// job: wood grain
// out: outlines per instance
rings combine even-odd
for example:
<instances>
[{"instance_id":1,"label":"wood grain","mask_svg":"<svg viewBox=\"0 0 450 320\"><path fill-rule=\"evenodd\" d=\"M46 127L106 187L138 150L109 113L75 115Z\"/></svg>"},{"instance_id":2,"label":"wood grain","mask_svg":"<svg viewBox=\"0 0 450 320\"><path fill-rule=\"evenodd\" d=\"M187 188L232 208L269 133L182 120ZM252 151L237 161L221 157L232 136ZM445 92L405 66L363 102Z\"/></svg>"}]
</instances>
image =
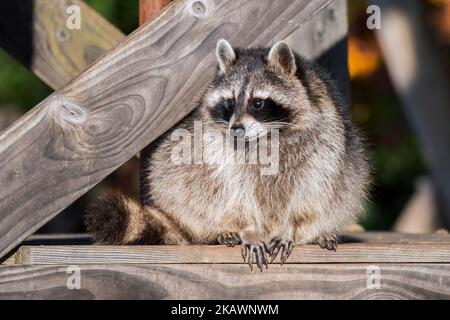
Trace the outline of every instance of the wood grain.
<instances>
[{"instance_id":1,"label":"wood grain","mask_svg":"<svg viewBox=\"0 0 450 320\"><path fill-rule=\"evenodd\" d=\"M138 264L151 264L155 263L176 264L220 263L243 264L240 248L229 248L225 246L130 246L64 245L62 246L21 246L16 254L15 264L87 264L91 263L108 264L119 264L123 263ZM341 244L336 252L324 250L315 245L296 246L287 262L288 264L307 263L450 263L450 243L434 243L411 242L402 244L376 243L369 244L361 243L353 243Z\"/></svg>"},{"instance_id":2,"label":"wood grain","mask_svg":"<svg viewBox=\"0 0 450 320\"><path fill-rule=\"evenodd\" d=\"M432 244L433 243L450 243L450 236L447 231L441 230L439 232L431 234L410 234L395 232L376 232L372 231L366 232L358 232L348 233L340 236L339 243L386 243L390 244L395 243L415 243L419 242ZM46 245L89 244L93 243L92 235L82 233L72 234L34 234L26 238L22 245Z\"/></svg>"},{"instance_id":3,"label":"wood grain","mask_svg":"<svg viewBox=\"0 0 450 320\"><path fill-rule=\"evenodd\" d=\"M380 264L376 266L364 264L339 264L319 265L315 264L301 265L270 266L270 269L262 272L249 270L248 266L242 265L161 265L80 265L80 289L69 290L66 285L68 279L73 273L65 266L0 266L0 299L450 299L450 265L446 264ZM367 285L372 283L369 278L373 269L379 267L380 288L376 289Z\"/></svg>"},{"instance_id":4,"label":"wood grain","mask_svg":"<svg viewBox=\"0 0 450 320\"><path fill-rule=\"evenodd\" d=\"M147 205L148 197L147 175L148 171L148 163L149 157L152 151L152 144L151 144L144 147L138 155L139 159L139 198L142 205ZM139 0L139 21L140 25L141 25L148 21L157 14L161 12L161 10L171 2L171 0Z\"/></svg>"},{"instance_id":5,"label":"wood grain","mask_svg":"<svg viewBox=\"0 0 450 320\"><path fill-rule=\"evenodd\" d=\"M275 2L268 0L226 0L204 0L193 2L189 0L180 0L169 4L160 15L137 30L63 89L47 98L0 135L0 185L5 186L0 191L0 257L10 250L152 141L176 123L194 108L196 99L212 76L215 64L213 50L218 39L223 37L240 46L266 45L285 37L323 8L331 0L282 0ZM200 1L204 9L203 13L191 8Z\"/></svg>"},{"instance_id":6,"label":"wood grain","mask_svg":"<svg viewBox=\"0 0 450 320\"><path fill-rule=\"evenodd\" d=\"M5 258L0 261L1 264L15 264L26 263L30 264L37 263L63 263L69 255L71 261L78 259L81 261L76 252L72 252L70 247L62 252L55 252L55 255L48 258L48 251L52 248L40 247L37 253L34 246L88 245L92 243L92 236L85 234L36 234L27 238L22 244L22 246L32 246L30 250L20 248L10 256ZM431 234L407 234L388 232L360 232L343 235L339 238L342 244L339 248L339 254L343 244L364 244L369 247L372 244L396 244L401 247L404 244L413 244L430 245L443 243L444 244L450 244L450 234L442 232ZM327 262L329 257L326 256L326 252L317 249L318 254L325 254L319 259L315 256L315 262L323 261ZM143 256L132 253L128 255L127 259L134 260L135 256L139 258L133 263L140 263ZM27 253L16 259L16 253L28 250ZM104 252L99 255L102 259L112 253ZM151 250L150 255L159 254ZM123 252L120 248L112 249L112 251L119 250ZM86 258L86 253L83 253L83 259ZM84 247L77 250L84 251ZM103 247L97 249L103 251ZM213 252L212 256L217 256ZM147 256L145 261L149 261ZM156 260L160 262L165 260ZM345 261L350 263L353 261ZM215 247L210 250L215 250ZM99 262L106 260L100 260Z\"/></svg>"},{"instance_id":7,"label":"wood grain","mask_svg":"<svg viewBox=\"0 0 450 320\"><path fill-rule=\"evenodd\" d=\"M116 45L124 36L121 32L93 10L82 1L76 0L24 0L20 1L3 1L0 5L0 11L9 13L3 15L0 24L0 45L21 62L53 89L61 88L107 51ZM72 5L80 6L81 28L71 30L65 25L70 14L65 11ZM19 36L16 29L10 26L20 25L21 31Z\"/></svg>"},{"instance_id":8,"label":"wood grain","mask_svg":"<svg viewBox=\"0 0 450 320\"><path fill-rule=\"evenodd\" d=\"M336 84L342 97L349 105L350 99L350 80L348 68L347 40L348 32L347 1L334 1L316 15L301 28L292 33L286 40L290 43L293 49L308 59L314 61L330 74L333 79L336 80Z\"/></svg>"},{"instance_id":9,"label":"wood grain","mask_svg":"<svg viewBox=\"0 0 450 320\"><path fill-rule=\"evenodd\" d=\"M450 234L444 230L439 230L441 231L431 234L413 234L394 232L380 231L358 232L348 233L340 236L339 241L341 243L404 243L419 242L432 244L437 242L450 243ZM23 243L26 245L40 245L55 244L59 245L68 244L92 244L93 239L91 235L84 233L74 234L35 234L28 237Z\"/></svg>"}]
</instances>

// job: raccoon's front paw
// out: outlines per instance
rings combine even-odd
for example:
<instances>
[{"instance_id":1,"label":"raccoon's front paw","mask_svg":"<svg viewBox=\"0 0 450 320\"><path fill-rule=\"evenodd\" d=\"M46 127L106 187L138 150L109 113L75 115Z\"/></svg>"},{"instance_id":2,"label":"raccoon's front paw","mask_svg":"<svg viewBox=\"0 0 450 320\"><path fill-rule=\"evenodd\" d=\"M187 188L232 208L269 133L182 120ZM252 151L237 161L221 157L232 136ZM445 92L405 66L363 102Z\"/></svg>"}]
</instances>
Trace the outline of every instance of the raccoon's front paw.
<instances>
[{"instance_id":1,"label":"raccoon's front paw","mask_svg":"<svg viewBox=\"0 0 450 320\"><path fill-rule=\"evenodd\" d=\"M226 245L229 247L233 247L241 242L241 240L239 234L236 232L221 232L217 238L217 240L218 244L222 245Z\"/></svg>"},{"instance_id":2,"label":"raccoon's front paw","mask_svg":"<svg viewBox=\"0 0 450 320\"><path fill-rule=\"evenodd\" d=\"M261 272L264 264L268 269L268 260L267 253L269 252L267 245L263 241L253 242L247 241L243 239L241 243L241 254L245 262L249 264L252 271L253 269L253 256L255 256L256 263Z\"/></svg>"},{"instance_id":3,"label":"raccoon's front paw","mask_svg":"<svg viewBox=\"0 0 450 320\"><path fill-rule=\"evenodd\" d=\"M271 263L275 260L279 252L281 251L280 259L281 263L282 266L291 254L293 250L294 245L292 240L288 239L284 239L277 237L273 239L272 239L269 246L269 256L271 259Z\"/></svg>"},{"instance_id":4,"label":"raccoon's front paw","mask_svg":"<svg viewBox=\"0 0 450 320\"><path fill-rule=\"evenodd\" d=\"M325 234L321 236L316 240L315 244L317 244L323 249L333 250L336 251L337 245L338 244L336 235L327 235Z\"/></svg>"}]
</instances>

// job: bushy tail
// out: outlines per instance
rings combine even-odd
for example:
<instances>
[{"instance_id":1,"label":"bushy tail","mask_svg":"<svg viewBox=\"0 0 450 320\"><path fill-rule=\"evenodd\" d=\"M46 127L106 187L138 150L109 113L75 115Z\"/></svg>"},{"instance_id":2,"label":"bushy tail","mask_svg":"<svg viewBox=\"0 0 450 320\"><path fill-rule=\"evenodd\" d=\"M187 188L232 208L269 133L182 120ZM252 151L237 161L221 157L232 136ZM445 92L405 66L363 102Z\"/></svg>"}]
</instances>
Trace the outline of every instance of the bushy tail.
<instances>
[{"instance_id":1,"label":"bushy tail","mask_svg":"<svg viewBox=\"0 0 450 320\"><path fill-rule=\"evenodd\" d=\"M145 244L186 244L189 242L185 233L179 228L164 214L157 210L149 207L144 207L135 201L126 197L121 194L116 193L101 198L89 205L86 211L85 222L87 232L93 235L95 243L99 244L120 245Z\"/></svg>"}]
</instances>

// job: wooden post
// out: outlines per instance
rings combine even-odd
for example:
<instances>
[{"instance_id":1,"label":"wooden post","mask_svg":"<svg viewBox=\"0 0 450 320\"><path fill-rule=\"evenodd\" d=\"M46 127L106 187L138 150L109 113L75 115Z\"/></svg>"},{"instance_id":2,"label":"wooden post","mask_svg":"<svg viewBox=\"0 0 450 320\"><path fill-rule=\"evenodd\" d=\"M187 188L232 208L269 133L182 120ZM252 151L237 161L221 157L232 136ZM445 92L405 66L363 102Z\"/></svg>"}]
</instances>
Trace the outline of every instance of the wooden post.
<instances>
[{"instance_id":1,"label":"wooden post","mask_svg":"<svg viewBox=\"0 0 450 320\"><path fill-rule=\"evenodd\" d=\"M147 177L146 179L147 172L146 170L147 166L147 162L150 156L152 150L151 145L147 145L140 153L139 162L139 195L140 201L142 205L148 205L148 196L149 192L147 184ZM149 20L163 9L167 5L172 1L170 0L140 0L139 5L140 5L139 10L139 21L140 25L144 24L145 22Z\"/></svg>"},{"instance_id":2,"label":"wooden post","mask_svg":"<svg viewBox=\"0 0 450 320\"><path fill-rule=\"evenodd\" d=\"M215 59L213 53L217 40L222 37L229 39L236 46L268 45L290 34L328 4L331 0L222 0L218 7L213 0L179 0L168 5L160 17L142 26L63 89L46 99L0 135L0 185L8 187L0 188L0 258L37 229L180 120L195 107L194 102L210 80L214 71Z\"/></svg>"},{"instance_id":3,"label":"wooden post","mask_svg":"<svg viewBox=\"0 0 450 320\"><path fill-rule=\"evenodd\" d=\"M28 68L49 86L56 90L64 86L73 78L77 76L99 57L118 43L124 36L121 32L83 2L79 0L65 0L61 1L47 0L22 0L20 1L0 1L0 10L3 14L0 20L0 46ZM66 10L71 6L79 7L80 29L68 29L67 22L71 14L78 14L74 11Z\"/></svg>"},{"instance_id":4,"label":"wooden post","mask_svg":"<svg viewBox=\"0 0 450 320\"><path fill-rule=\"evenodd\" d=\"M336 82L341 95L350 108L350 80L348 68L347 39L348 35L347 1L334 1L303 26L291 34L287 39L293 49L301 54L310 60L314 61L327 71Z\"/></svg>"},{"instance_id":5,"label":"wooden post","mask_svg":"<svg viewBox=\"0 0 450 320\"><path fill-rule=\"evenodd\" d=\"M401 98L405 113L417 135L424 158L431 173L433 184L439 207L447 226L450 226L450 150L449 146L450 136L450 99L449 82L435 47L428 32L423 12L422 2L414 0L373 0L372 2L380 6L382 14L382 28L376 31L377 38L386 61L387 67L396 90Z\"/></svg>"}]
</instances>

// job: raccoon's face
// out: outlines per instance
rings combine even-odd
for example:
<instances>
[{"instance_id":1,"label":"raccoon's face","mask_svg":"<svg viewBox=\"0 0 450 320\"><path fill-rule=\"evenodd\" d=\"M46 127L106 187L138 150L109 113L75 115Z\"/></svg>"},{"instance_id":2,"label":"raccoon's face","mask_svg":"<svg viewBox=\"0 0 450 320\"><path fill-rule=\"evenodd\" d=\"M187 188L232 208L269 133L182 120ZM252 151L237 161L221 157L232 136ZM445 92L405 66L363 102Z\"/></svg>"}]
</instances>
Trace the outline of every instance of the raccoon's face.
<instances>
[{"instance_id":1,"label":"raccoon's face","mask_svg":"<svg viewBox=\"0 0 450 320\"><path fill-rule=\"evenodd\" d=\"M240 49L234 50L228 42L222 39L217 44L216 53L218 64L218 69L216 77L208 89L203 100L204 113L212 122L215 127L236 137L251 140L268 133L271 129L294 130L298 127L298 116L302 111L300 106L305 105L305 91L300 81L295 75L297 67L294 56L288 44L284 42L279 42L269 49Z\"/></svg>"}]
</instances>

